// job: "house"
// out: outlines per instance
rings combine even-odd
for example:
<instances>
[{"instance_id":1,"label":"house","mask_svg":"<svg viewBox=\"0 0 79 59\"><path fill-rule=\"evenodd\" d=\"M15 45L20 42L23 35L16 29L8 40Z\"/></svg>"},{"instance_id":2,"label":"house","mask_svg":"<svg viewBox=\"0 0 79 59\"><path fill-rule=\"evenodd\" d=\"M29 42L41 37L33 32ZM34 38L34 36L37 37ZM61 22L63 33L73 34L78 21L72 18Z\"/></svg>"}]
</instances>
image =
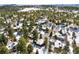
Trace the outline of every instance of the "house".
<instances>
[{"instance_id":1,"label":"house","mask_svg":"<svg viewBox=\"0 0 79 59\"><path fill-rule=\"evenodd\" d=\"M47 18L46 17L42 19L38 19L36 23L37 24L42 24L47 23Z\"/></svg>"},{"instance_id":2,"label":"house","mask_svg":"<svg viewBox=\"0 0 79 59\"><path fill-rule=\"evenodd\" d=\"M56 39L54 47L57 48L62 47L62 45L61 41L57 40Z\"/></svg>"},{"instance_id":3,"label":"house","mask_svg":"<svg viewBox=\"0 0 79 59\"><path fill-rule=\"evenodd\" d=\"M13 42L10 40L9 39L6 47L10 50L11 49L19 43L17 42Z\"/></svg>"},{"instance_id":4,"label":"house","mask_svg":"<svg viewBox=\"0 0 79 59\"><path fill-rule=\"evenodd\" d=\"M39 39L36 41L36 45L40 46L44 46L44 39Z\"/></svg>"}]
</instances>

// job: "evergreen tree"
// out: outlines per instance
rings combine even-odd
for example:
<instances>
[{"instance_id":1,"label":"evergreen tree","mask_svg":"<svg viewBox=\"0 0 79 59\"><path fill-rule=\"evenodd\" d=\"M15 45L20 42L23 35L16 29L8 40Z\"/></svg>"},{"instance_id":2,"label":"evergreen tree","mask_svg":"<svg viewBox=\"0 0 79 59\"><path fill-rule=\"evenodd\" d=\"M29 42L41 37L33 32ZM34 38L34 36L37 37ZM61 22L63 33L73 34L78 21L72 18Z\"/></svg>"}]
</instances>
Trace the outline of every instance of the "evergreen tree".
<instances>
[{"instance_id":1,"label":"evergreen tree","mask_svg":"<svg viewBox=\"0 0 79 59\"><path fill-rule=\"evenodd\" d=\"M18 43L17 48L17 52L25 54L26 52L27 54L26 47L26 41L24 37L21 37Z\"/></svg>"},{"instance_id":2,"label":"evergreen tree","mask_svg":"<svg viewBox=\"0 0 79 59\"><path fill-rule=\"evenodd\" d=\"M5 34L1 34L0 37L0 42L1 44L5 44L6 45L8 41L8 39L3 35Z\"/></svg>"},{"instance_id":3,"label":"evergreen tree","mask_svg":"<svg viewBox=\"0 0 79 59\"><path fill-rule=\"evenodd\" d=\"M66 41L66 46L62 49L62 53L64 54L68 54L66 53L69 52L69 43L70 42Z\"/></svg>"},{"instance_id":4,"label":"evergreen tree","mask_svg":"<svg viewBox=\"0 0 79 59\"><path fill-rule=\"evenodd\" d=\"M79 47L75 46L73 49L73 53L75 54L79 54Z\"/></svg>"},{"instance_id":5,"label":"evergreen tree","mask_svg":"<svg viewBox=\"0 0 79 59\"><path fill-rule=\"evenodd\" d=\"M35 29L33 32L33 35L34 41L38 39L38 33Z\"/></svg>"},{"instance_id":6,"label":"evergreen tree","mask_svg":"<svg viewBox=\"0 0 79 59\"><path fill-rule=\"evenodd\" d=\"M49 38L45 37L45 42L44 40L45 48L49 47L48 46L48 39Z\"/></svg>"},{"instance_id":7,"label":"evergreen tree","mask_svg":"<svg viewBox=\"0 0 79 59\"><path fill-rule=\"evenodd\" d=\"M38 50L36 50L36 54L39 54Z\"/></svg>"},{"instance_id":8,"label":"evergreen tree","mask_svg":"<svg viewBox=\"0 0 79 59\"><path fill-rule=\"evenodd\" d=\"M7 50L6 46L1 46L0 49L0 54L8 54L8 48Z\"/></svg>"},{"instance_id":9,"label":"evergreen tree","mask_svg":"<svg viewBox=\"0 0 79 59\"><path fill-rule=\"evenodd\" d=\"M9 37L13 38L14 37L13 34L13 29L9 26L12 24L8 24L8 28L5 29L9 32L8 33Z\"/></svg>"},{"instance_id":10,"label":"evergreen tree","mask_svg":"<svg viewBox=\"0 0 79 59\"><path fill-rule=\"evenodd\" d=\"M29 54L33 51L33 48L31 44L29 44L27 48L28 55Z\"/></svg>"}]
</instances>

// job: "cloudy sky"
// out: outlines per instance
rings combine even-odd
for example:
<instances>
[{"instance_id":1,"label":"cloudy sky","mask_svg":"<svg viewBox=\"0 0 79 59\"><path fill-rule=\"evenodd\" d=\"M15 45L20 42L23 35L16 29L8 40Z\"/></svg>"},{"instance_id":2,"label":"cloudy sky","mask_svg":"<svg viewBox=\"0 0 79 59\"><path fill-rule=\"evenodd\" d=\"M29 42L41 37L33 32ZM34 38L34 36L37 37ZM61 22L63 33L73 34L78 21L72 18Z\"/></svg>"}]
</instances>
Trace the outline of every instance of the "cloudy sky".
<instances>
[{"instance_id":1,"label":"cloudy sky","mask_svg":"<svg viewBox=\"0 0 79 59\"><path fill-rule=\"evenodd\" d=\"M34 5L37 4L35 5L39 4L37 5L44 4L79 4L79 0L0 0L0 4L22 4L31 5L32 4Z\"/></svg>"}]
</instances>

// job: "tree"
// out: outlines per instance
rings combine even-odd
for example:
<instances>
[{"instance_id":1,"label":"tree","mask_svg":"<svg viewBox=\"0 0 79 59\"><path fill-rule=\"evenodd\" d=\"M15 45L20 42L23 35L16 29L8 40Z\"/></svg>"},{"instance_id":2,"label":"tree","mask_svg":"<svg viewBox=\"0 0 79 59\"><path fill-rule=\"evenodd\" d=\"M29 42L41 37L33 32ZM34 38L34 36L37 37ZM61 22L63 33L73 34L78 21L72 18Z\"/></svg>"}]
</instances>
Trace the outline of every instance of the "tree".
<instances>
[{"instance_id":1,"label":"tree","mask_svg":"<svg viewBox=\"0 0 79 59\"><path fill-rule=\"evenodd\" d=\"M7 50L6 46L1 46L0 49L0 54L8 54L8 48Z\"/></svg>"},{"instance_id":2,"label":"tree","mask_svg":"<svg viewBox=\"0 0 79 59\"><path fill-rule=\"evenodd\" d=\"M38 39L38 33L36 29L35 31L34 29L33 34L34 41Z\"/></svg>"},{"instance_id":3,"label":"tree","mask_svg":"<svg viewBox=\"0 0 79 59\"><path fill-rule=\"evenodd\" d=\"M23 28L23 34L24 38L27 38L28 36L28 28L27 30L28 26L27 28Z\"/></svg>"},{"instance_id":4,"label":"tree","mask_svg":"<svg viewBox=\"0 0 79 59\"><path fill-rule=\"evenodd\" d=\"M79 47L74 47L73 50L74 55L75 54L79 54Z\"/></svg>"},{"instance_id":5,"label":"tree","mask_svg":"<svg viewBox=\"0 0 79 59\"><path fill-rule=\"evenodd\" d=\"M69 49L66 45L62 50L62 54L68 54L66 53L70 50Z\"/></svg>"},{"instance_id":6,"label":"tree","mask_svg":"<svg viewBox=\"0 0 79 59\"><path fill-rule=\"evenodd\" d=\"M48 39L49 38L45 37L45 42L44 40L45 48L49 47L48 46Z\"/></svg>"},{"instance_id":7,"label":"tree","mask_svg":"<svg viewBox=\"0 0 79 59\"><path fill-rule=\"evenodd\" d=\"M26 52L27 54L26 47L26 41L24 37L21 37L18 43L17 48L17 52L25 54Z\"/></svg>"},{"instance_id":8,"label":"tree","mask_svg":"<svg viewBox=\"0 0 79 59\"><path fill-rule=\"evenodd\" d=\"M66 46L62 49L62 53L64 54L68 54L66 53L69 52L69 43L70 42L66 41Z\"/></svg>"},{"instance_id":9,"label":"tree","mask_svg":"<svg viewBox=\"0 0 79 59\"><path fill-rule=\"evenodd\" d=\"M27 38L28 36L29 31L28 30L27 20L25 20L24 19L23 24L22 28L23 26L22 30L24 38Z\"/></svg>"},{"instance_id":10,"label":"tree","mask_svg":"<svg viewBox=\"0 0 79 59\"><path fill-rule=\"evenodd\" d=\"M61 47L57 48L55 46L54 51L54 52L59 53L61 53L62 49Z\"/></svg>"},{"instance_id":11,"label":"tree","mask_svg":"<svg viewBox=\"0 0 79 59\"><path fill-rule=\"evenodd\" d=\"M39 54L38 50L36 50L36 54Z\"/></svg>"},{"instance_id":12,"label":"tree","mask_svg":"<svg viewBox=\"0 0 79 59\"><path fill-rule=\"evenodd\" d=\"M46 33L48 33L49 29L47 27L46 29Z\"/></svg>"},{"instance_id":13,"label":"tree","mask_svg":"<svg viewBox=\"0 0 79 59\"><path fill-rule=\"evenodd\" d=\"M1 44L5 44L6 45L8 41L8 39L3 35L5 34L1 34L0 37L0 42Z\"/></svg>"},{"instance_id":14,"label":"tree","mask_svg":"<svg viewBox=\"0 0 79 59\"><path fill-rule=\"evenodd\" d=\"M4 21L6 20L0 18L0 27L4 27L5 25Z\"/></svg>"},{"instance_id":15,"label":"tree","mask_svg":"<svg viewBox=\"0 0 79 59\"><path fill-rule=\"evenodd\" d=\"M52 31L49 36L51 39L52 35Z\"/></svg>"},{"instance_id":16,"label":"tree","mask_svg":"<svg viewBox=\"0 0 79 59\"><path fill-rule=\"evenodd\" d=\"M74 31L72 34L72 39L75 39L76 37L76 35Z\"/></svg>"},{"instance_id":17,"label":"tree","mask_svg":"<svg viewBox=\"0 0 79 59\"><path fill-rule=\"evenodd\" d=\"M75 54L79 54L79 47L76 46L76 43L74 39L72 44L73 48L73 53Z\"/></svg>"},{"instance_id":18,"label":"tree","mask_svg":"<svg viewBox=\"0 0 79 59\"><path fill-rule=\"evenodd\" d=\"M49 52L53 52L51 44L49 44L49 49L48 50Z\"/></svg>"},{"instance_id":19,"label":"tree","mask_svg":"<svg viewBox=\"0 0 79 59\"><path fill-rule=\"evenodd\" d=\"M33 51L33 48L31 44L29 44L27 48L28 55L29 54Z\"/></svg>"},{"instance_id":20,"label":"tree","mask_svg":"<svg viewBox=\"0 0 79 59\"><path fill-rule=\"evenodd\" d=\"M40 39L42 39L42 34L40 34Z\"/></svg>"},{"instance_id":21,"label":"tree","mask_svg":"<svg viewBox=\"0 0 79 59\"><path fill-rule=\"evenodd\" d=\"M56 41L58 39L57 35L55 35L54 38Z\"/></svg>"},{"instance_id":22,"label":"tree","mask_svg":"<svg viewBox=\"0 0 79 59\"><path fill-rule=\"evenodd\" d=\"M13 34L14 30L13 32L13 28L10 27L11 24L8 24L8 28L5 29L9 32L8 33L9 37L13 38L14 37Z\"/></svg>"}]
</instances>

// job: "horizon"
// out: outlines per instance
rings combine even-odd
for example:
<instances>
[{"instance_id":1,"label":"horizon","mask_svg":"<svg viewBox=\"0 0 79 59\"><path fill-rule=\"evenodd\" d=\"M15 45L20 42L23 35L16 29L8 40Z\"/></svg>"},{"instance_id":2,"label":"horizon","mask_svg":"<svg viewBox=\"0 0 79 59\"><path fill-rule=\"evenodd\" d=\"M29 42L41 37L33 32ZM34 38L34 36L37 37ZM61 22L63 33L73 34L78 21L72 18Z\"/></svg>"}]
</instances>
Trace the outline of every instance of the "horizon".
<instances>
[{"instance_id":1,"label":"horizon","mask_svg":"<svg viewBox=\"0 0 79 59\"><path fill-rule=\"evenodd\" d=\"M79 4L39 4L42 5L79 5ZM1 5L39 5L37 4L0 4Z\"/></svg>"},{"instance_id":2,"label":"horizon","mask_svg":"<svg viewBox=\"0 0 79 59\"><path fill-rule=\"evenodd\" d=\"M79 3L79 0L72 0L74 1L70 0L0 0L0 4L14 4L27 5L45 5L56 4L79 4L78 1Z\"/></svg>"}]
</instances>

